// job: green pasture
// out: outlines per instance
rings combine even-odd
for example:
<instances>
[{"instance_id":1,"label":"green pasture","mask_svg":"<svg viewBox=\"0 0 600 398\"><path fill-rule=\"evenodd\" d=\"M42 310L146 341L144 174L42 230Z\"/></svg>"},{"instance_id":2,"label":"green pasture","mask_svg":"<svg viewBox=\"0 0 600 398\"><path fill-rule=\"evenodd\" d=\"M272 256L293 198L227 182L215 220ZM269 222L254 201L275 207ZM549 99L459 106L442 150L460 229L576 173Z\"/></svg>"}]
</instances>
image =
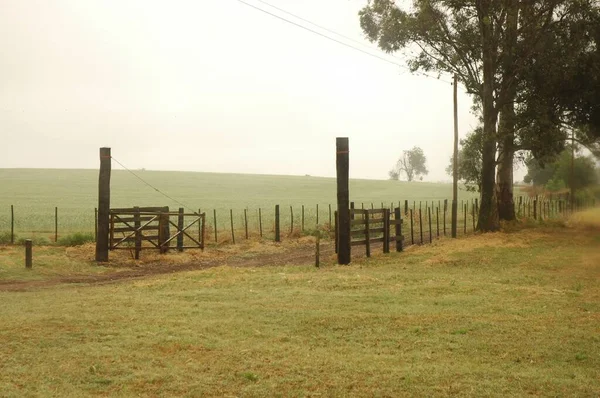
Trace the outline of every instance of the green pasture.
<instances>
[{"instance_id":1,"label":"green pasture","mask_svg":"<svg viewBox=\"0 0 600 398\"><path fill-rule=\"evenodd\" d=\"M329 224L329 204L335 211L336 195L335 178L296 176L256 175L155 171L136 171L137 175L175 200L168 199L127 171L113 169L111 185L111 207L156 206L168 206L175 211L183 203L188 210L207 212L207 224L212 228L214 222L213 210L217 211L217 228L225 234L230 228L230 210L233 210L235 230L244 230L244 210L246 208L250 233L258 233L258 208L262 211L264 231L268 233L272 231L275 205L280 204L282 231L288 230L291 222L290 205L294 214L294 226L299 228L301 223L301 206L305 205L305 229L315 229L318 204L319 225ZM10 205L14 205L16 233L53 237L55 207L58 207L59 234L94 231L94 209L97 205L98 170L46 169L0 169L0 234L10 230ZM451 198L452 188L450 184L377 180L350 180L350 197L357 205L380 207L382 203L387 207L408 200L418 208L421 201L425 205ZM459 199L467 201L477 196L461 190Z\"/></svg>"}]
</instances>

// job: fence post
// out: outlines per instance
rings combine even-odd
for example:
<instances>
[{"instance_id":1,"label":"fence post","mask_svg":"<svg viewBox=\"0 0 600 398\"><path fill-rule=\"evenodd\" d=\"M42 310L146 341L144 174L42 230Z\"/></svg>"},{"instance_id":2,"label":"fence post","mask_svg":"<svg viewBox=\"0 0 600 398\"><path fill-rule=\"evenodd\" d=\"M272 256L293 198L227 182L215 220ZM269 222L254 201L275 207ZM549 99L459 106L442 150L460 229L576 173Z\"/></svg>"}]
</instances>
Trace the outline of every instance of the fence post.
<instances>
[{"instance_id":1,"label":"fence post","mask_svg":"<svg viewBox=\"0 0 600 398\"><path fill-rule=\"evenodd\" d=\"M437 235L438 239L440 235L439 222L439 205L436 209L436 219L437 229L436 227L437 233Z\"/></svg>"},{"instance_id":2,"label":"fence post","mask_svg":"<svg viewBox=\"0 0 600 398\"><path fill-rule=\"evenodd\" d=\"M411 244L414 245L414 236L413 219L413 211L414 210L410 209L410 226L411 240Z\"/></svg>"},{"instance_id":3,"label":"fence post","mask_svg":"<svg viewBox=\"0 0 600 398\"><path fill-rule=\"evenodd\" d=\"M420 206L419 211L419 219L420 237L420 244L423 244L423 237L422 220L422 210Z\"/></svg>"},{"instance_id":4,"label":"fence post","mask_svg":"<svg viewBox=\"0 0 600 398\"><path fill-rule=\"evenodd\" d=\"M318 233L316 237L315 257L315 265L317 268L320 267L320 236Z\"/></svg>"},{"instance_id":5,"label":"fence post","mask_svg":"<svg viewBox=\"0 0 600 398\"><path fill-rule=\"evenodd\" d=\"M463 221L464 225L464 233L466 236L467 232L467 215L468 211L467 208L468 204L467 204L463 206L463 213L464 217Z\"/></svg>"},{"instance_id":6,"label":"fence post","mask_svg":"<svg viewBox=\"0 0 600 398\"><path fill-rule=\"evenodd\" d=\"M234 224L233 219L233 212L231 208L230 211L230 219L231 229L232 243L235 244Z\"/></svg>"},{"instance_id":7,"label":"fence post","mask_svg":"<svg viewBox=\"0 0 600 398\"><path fill-rule=\"evenodd\" d=\"M294 219L293 210L293 206L290 206L290 220L291 224L290 231L290 235L293 234L294 226Z\"/></svg>"},{"instance_id":8,"label":"fence post","mask_svg":"<svg viewBox=\"0 0 600 398\"><path fill-rule=\"evenodd\" d=\"M301 208L301 229L303 233L305 229L305 212L304 205L302 205Z\"/></svg>"},{"instance_id":9,"label":"fence post","mask_svg":"<svg viewBox=\"0 0 600 398\"><path fill-rule=\"evenodd\" d=\"M178 228L177 234L178 232L177 239L177 248L178 252L183 252L184 240L184 236L182 232L181 232L184 228L184 213L185 209L183 208L179 208L178 211L178 225L177 230Z\"/></svg>"},{"instance_id":10,"label":"fence post","mask_svg":"<svg viewBox=\"0 0 600 398\"><path fill-rule=\"evenodd\" d=\"M170 207L166 206L161 209L161 212L159 218L159 238L160 254L165 253L169 251L170 247L170 242L165 244L170 238L170 223L169 221L170 217L169 212L169 208Z\"/></svg>"},{"instance_id":11,"label":"fence post","mask_svg":"<svg viewBox=\"0 0 600 398\"><path fill-rule=\"evenodd\" d=\"M280 242L280 222L279 205L276 205L275 208L275 242Z\"/></svg>"},{"instance_id":12,"label":"fence post","mask_svg":"<svg viewBox=\"0 0 600 398\"><path fill-rule=\"evenodd\" d=\"M383 215L384 219L383 222L384 228L383 239L384 237L383 247L383 252L387 254L388 253L390 252L389 246L390 240L390 210L386 208L385 207Z\"/></svg>"},{"instance_id":13,"label":"fence post","mask_svg":"<svg viewBox=\"0 0 600 398\"><path fill-rule=\"evenodd\" d=\"M14 244L14 205L11 205L11 244Z\"/></svg>"},{"instance_id":14,"label":"fence post","mask_svg":"<svg viewBox=\"0 0 600 398\"><path fill-rule=\"evenodd\" d=\"M447 233L446 231L447 215L448 201L447 199L444 200L443 217L443 233L445 237Z\"/></svg>"},{"instance_id":15,"label":"fence post","mask_svg":"<svg viewBox=\"0 0 600 398\"><path fill-rule=\"evenodd\" d=\"M137 261L139 259L140 255L142 241L141 238L141 231L139 230L141 227L140 210L138 206L134 207L134 223L135 233L134 237L135 241L135 253L134 257Z\"/></svg>"},{"instance_id":16,"label":"fence post","mask_svg":"<svg viewBox=\"0 0 600 398\"><path fill-rule=\"evenodd\" d=\"M431 207L427 206L428 215L429 229L429 233L430 245L432 242L432 229L431 212Z\"/></svg>"},{"instance_id":17,"label":"fence post","mask_svg":"<svg viewBox=\"0 0 600 398\"><path fill-rule=\"evenodd\" d=\"M32 268L32 240L28 238L25 242L25 266L28 270Z\"/></svg>"},{"instance_id":18,"label":"fence post","mask_svg":"<svg viewBox=\"0 0 600 398\"><path fill-rule=\"evenodd\" d=\"M350 220L354 220L355 219L355 215L353 211L351 211L355 209L355 204L354 202L350 202ZM362 206L363 210L364 208L364 203Z\"/></svg>"},{"instance_id":19,"label":"fence post","mask_svg":"<svg viewBox=\"0 0 600 398\"><path fill-rule=\"evenodd\" d=\"M533 216L536 221L537 219L537 199L534 199L533 204Z\"/></svg>"},{"instance_id":20,"label":"fence post","mask_svg":"<svg viewBox=\"0 0 600 398\"><path fill-rule=\"evenodd\" d=\"M110 189L111 167L111 148L100 148L100 166L99 177L98 200L98 237L96 242L95 259L98 262L107 262L109 259L109 224L110 202Z\"/></svg>"},{"instance_id":21,"label":"fence post","mask_svg":"<svg viewBox=\"0 0 600 398\"><path fill-rule=\"evenodd\" d=\"M334 224L335 222L334 229L334 246L335 252L337 255L338 251L338 213L336 210L334 213Z\"/></svg>"},{"instance_id":22,"label":"fence post","mask_svg":"<svg viewBox=\"0 0 600 398\"><path fill-rule=\"evenodd\" d=\"M218 230L217 223L217 214L216 209L213 209L214 230L214 232L215 242L218 243L218 235L217 228Z\"/></svg>"},{"instance_id":23,"label":"fence post","mask_svg":"<svg viewBox=\"0 0 600 398\"><path fill-rule=\"evenodd\" d=\"M199 211L201 218L202 225L201 230L201 237L200 235L202 245L201 247L202 251L204 251L205 245L205 238L206 214L204 213L200 213L200 211Z\"/></svg>"},{"instance_id":24,"label":"fence post","mask_svg":"<svg viewBox=\"0 0 600 398\"><path fill-rule=\"evenodd\" d=\"M245 207L244 211L244 215L245 233L245 239L248 240L248 223L247 214L247 210Z\"/></svg>"},{"instance_id":25,"label":"fence post","mask_svg":"<svg viewBox=\"0 0 600 398\"><path fill-rule=\"evenodd\" d=\"M408 200L405 200L404 205L404 213L406 217L408 214Z\"/></svg>"},{"instance_id":26,"label":"fence post","mask_svg":"<svg viewBox=\"0 0 600 398\"><path fill-rule=\"evenodd\" d=\"M365 214L365 228L366 248L366 257L370 257L370 232L369 217L369 213L368 210Z\"/></svg>"},{"instance_id":27,"label":"fence post","mask_svg":"<svg viewBox=\"0 0 600 398\"><path fill-rule=\"evenodd\" d=\"M347 137L336 137L336 181L338 220L338 255L337 257L339 265L348 265L351 261L350 231L351 231L349 200L349 141Z\"/></svg>"},{"instance_id":28,"label":"fence post","mask_svg":"<svg viewBox=\"0 0 600 398\"><path fill-rule=\"evenodd\" d=\"M472 220L473 226L473 230L474 232L476 228L475 213L475 207L473 203L472 205L472 209L471 207L472 213Z\"/></svg>"},{"instance_id":29,"label":"fence post","mask_svg":"<svg viewBox=\"0 0 600 398\"><path fill-rule=\"evenodd\" d=\"M403 249L402 244L402 229L401 208L399 204L399 207L394 209L395 221L396 246L396 251L400 253Z\"/></svg>"},{"instance_id":30,"label":"fence post","mask_svg":"<svg viewBox=\"0 0 600 398\"><path fill-rule=\"evenodd\" d=\"M55 231L54 242L56 243L58 239L58 207L55 207Z\"/></svg>"},{"instance_id":31,"label":"fence post","mask_svg":"<svg viewBox=\"0 0 600 398\"><path fill-rule=\"evenodd\" d=\"M329 225L329 229L331 229L332 223L332 213L331 204L328 205Z\"/></svg>"},{"instance_id":32,"label":"fence post","mask_svg":"<svg viewBox=\"0 0 600 398\"><path fill-rule=\"evenodd\" d=\"M263 237L262 220L262 215L261 208L258 209L259 227L259 234L261 238Z\"/></svg>"},{"instance_id":33,"label":"fence post","mask_svg":"<svg viewBox=\"0 0 600 398\"><path fill-rule=\"evenodd\" d=\"M319 206L320 205L316 204L316 229L318 229L319 221Z\"/></svg>"}]
</instances>

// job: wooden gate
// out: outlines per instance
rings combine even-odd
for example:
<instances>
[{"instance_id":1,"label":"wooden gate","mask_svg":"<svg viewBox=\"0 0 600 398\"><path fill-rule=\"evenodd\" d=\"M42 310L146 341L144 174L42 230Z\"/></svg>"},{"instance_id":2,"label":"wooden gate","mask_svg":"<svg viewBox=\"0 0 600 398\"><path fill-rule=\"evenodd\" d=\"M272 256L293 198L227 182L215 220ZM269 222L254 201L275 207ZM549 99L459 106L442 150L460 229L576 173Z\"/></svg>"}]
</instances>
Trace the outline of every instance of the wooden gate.
<instances>
[{"instance_id":1,"label":"wooden gate","mask_svg":"<svg viewBox=\"0 0 600 398\"><path fill-rule=\"evenodd\" d=\"M350 246L365 246L366 256L370 258L371 252L371 245L375 243L383 243L383 253L390 253L390 242L396 242L396 251L403 251L403 238L401 229L402 225L401 212L399 207L394 209L394 217L392 218L390 209L358 209L350 208L350 225L351 223L350 240ZM337 215L336 211L336 227L335 225L336 253L338 244ZM394 235L391 231L392 226L394 226Z\"/></svg>"},{"instance_id":2,"label":"wooden gate","mask_svg":"<svg viewBox=\"0 0 600 398\"><path fill-rule=\"evenodd\" d=\"M185 249L199 248L203 250L205 245L205 213L185 213L183 207L177 212L170 212L168 207L148 207L144 208L134 207L135 208L115 209L110 209L110 227L109 246L110 250L117 250L122 249L133 250L135 259L139 259L140 251L147 249L158 249L161 253L165 253L170 249L171 241L176 240L176 247L179 252ZM193 225L198 225L197 237L193 236L190 229ZM172 222L171 218L176 216L177 223ZM170 228L174 227L173 234ZM186 226L186 216L188 224Z\"/></svg>"}]
</instances>

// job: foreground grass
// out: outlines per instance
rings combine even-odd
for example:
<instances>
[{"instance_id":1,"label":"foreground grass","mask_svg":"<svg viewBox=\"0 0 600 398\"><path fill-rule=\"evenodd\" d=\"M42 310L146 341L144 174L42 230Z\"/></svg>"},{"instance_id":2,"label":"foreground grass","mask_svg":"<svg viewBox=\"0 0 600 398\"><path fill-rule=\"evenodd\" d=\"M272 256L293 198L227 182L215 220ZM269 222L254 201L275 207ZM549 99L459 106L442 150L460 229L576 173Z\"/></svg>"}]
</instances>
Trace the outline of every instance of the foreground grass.
<instances>
[{"instance_id":1,"label":"foreground grass","mask_svg":"<svg viewBox=\"0 0 600 398\"><path fill-rule=\"evenodd\" d=\"M310 267L218 268L102 286L68 285L21 293L0 292L0 346L0 390L2 396L175 396L495 396L518 395L561 396L595 396L600 390L600 230L593 225L585 228L543 227L517 232L481 236L455 241L440 241L433 245L356 263L348 267Z\"/></svg>"}]
</instances>

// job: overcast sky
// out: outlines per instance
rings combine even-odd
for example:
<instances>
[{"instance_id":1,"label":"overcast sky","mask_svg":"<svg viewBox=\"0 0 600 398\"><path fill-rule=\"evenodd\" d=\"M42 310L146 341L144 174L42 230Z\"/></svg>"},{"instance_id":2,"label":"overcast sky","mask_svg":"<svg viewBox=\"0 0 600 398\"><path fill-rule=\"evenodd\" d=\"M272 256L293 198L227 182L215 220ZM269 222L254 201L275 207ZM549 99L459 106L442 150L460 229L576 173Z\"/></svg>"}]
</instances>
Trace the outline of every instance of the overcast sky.
<instances>
[{"instance_id":1,"label":"overcast sky","mask_svg":"<svg viewBox=\"0 0 600 398\"><path fill-rule=\"evenodd\" d=\"M160 1L136 0L55 0L0 0L0 127L3 141L0 151L0 167L96 168L99 146L111 146L115 158L132 168L202 171L335 176L335 136L350 136L351 177L383 179L403 150L419 145L428 157L429 181L445 180L452 144L452 85L438 80L412 75L407 70L319 37L233 0ZM359 25L358 12L365 0L268 0L272 4L367 44ZM460 92L459 120L461 137L474 127L477 119L470 113L471 98ZM245 0L272 12L291 18L255 0Z\"/></svg>"}]
</instances>

